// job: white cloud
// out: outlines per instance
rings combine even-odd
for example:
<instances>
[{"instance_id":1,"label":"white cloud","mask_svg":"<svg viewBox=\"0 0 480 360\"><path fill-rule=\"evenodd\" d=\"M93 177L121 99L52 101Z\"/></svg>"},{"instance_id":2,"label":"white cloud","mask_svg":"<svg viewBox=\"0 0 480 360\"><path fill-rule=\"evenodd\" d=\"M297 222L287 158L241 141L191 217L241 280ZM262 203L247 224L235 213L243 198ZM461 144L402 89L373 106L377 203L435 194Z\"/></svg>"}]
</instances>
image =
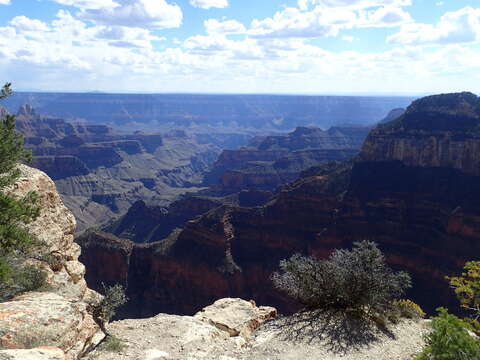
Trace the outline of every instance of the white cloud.
<instances>
[{"instance_id":1,"label":"white cloud","mask_svg":"<svg viewBox=\"0 0 480 360\"><path fill-rule=\"evenodd\" d=\"M355 39L355 37L353 36L344 36L343 35L342 40L349 42L353 42Z\"/></svg>"},{"instance_id":2,"label":"white cloud","mask_svg":"<svg viewBox=\"0 0 480 360\"><path fill-rule=\"evenodd\" d=\"M15 16L10 22L10 24L21 31L48 31L48 25L43 22L39 20L35 19L31 19L27 17L23 16Z\"/></svg>"},{"instance_id":3,"label":"white cloud","mask_svg":"<svg viewBox=\"0 0 480 360\"><path fill-rule=\"evenodd\" d=\"M165 40L165 38L152 35L147 29L137 28L114 26L98 26L94 35L96 39L105 40L109 40L109 45L118 47L131 48L151 48L152 46L151 41L160 41Z\"/></svg>"},{"instance_id":4,"label":"white cloud","mask_svg":"<svg viewBox=\"0 0 480 360\"><path fill-rule=\"evenodd\" d=\"M228 0L190 0L190 5L194 7L205 9L216 8L224 8L228 6L229 5Z\"/></svg>"},{"instance_id":5,"label":"white cloud","mask_svg":"<svg viewBox=\"0 0 480 360\"><path fill-rule=\"evenodd\" d=\"M10 0L0 0L0 5L8 5L10 4Z\"/></svg>"},{"instance_id":6,"label":"white cloud","mask_svg":"<svg viewBox=\"0 0 480 360\"><path fill-rule=\"evenodd\" d=\"M337 36L341 30L362 27L390 27L397 26L413 21L409 13L400 8L396 7L386 6L369 10L360 10L349 7L341 7L335 8L318 5L312 9L307 11L302 11L296 8L287 8L276 13L273 17L260 20L254 19L248 32L252 37L275 37L282 38L293 37L300 38Z\"/></svg>"},{"instance_id":7,"label":"white cloud","mask_svg":"<svg viewBox=\"0 0 480 360\"><path fill-rule=\"evenodd\" d=\"M51 0L59 4L73 6L82 9L92 9L113 8L119 5L118 4L115 0Z\"/></svg>"},{"instance_id":8,"label":"white cloud","mask_svg":"<svg viewBox=\"0 0 480 360\"><path fill-rule=\"evenodd\" d=\"M165 0L52 0L58 3L77 7L81 11L76 15L81 19L93 21L98 24L114 26L119 26L140 27L156 29L171 28L175 28L180 26L182 22L183 14L181 9L178 5L169 3Z\"/></svg>"},{"instance_id":9,"label":"white cloud","mask_svg":"<svg viewBox=\"0 0 480 360\"><path fill-rule=\"evenodd\" d=\"M212 34L238 34L245 33L246 29L244 25L239 22L235 20L231 20L219 21L215 19L209 19L204 21L204 25L207 33Z\"/></svg>"},{"instance_id":10,"label":"white cloud","mask_svg":"<svg viewBox=\"0 0 480 360\"><path fill-rule=\"evenodd\" d=\"M407 23L414 22L410 14L404 10L398 7L382 7L373 11L369 11L365 19L365 27L390 27L399 26Z\"/></svg>"},{"instance_id":11,"label":"white cloud","mask_svg":"<svg viewBox=\"0 0 480 360\"><path fill-rule=\"evenodd\" d=\"M268 18L261 20L254 20L249 31L250 35L256 37L293 37L302 38L307 37L336 36L341 28L351 28L353 24L357 21L357 17L355 13L349 10L338 9L334 11L328 11L317 6L314 10L307 12L303 12L295 8L287 8L275 14L272 18Z\"/></svg>"},{"instance_id":12,"label":"white cloud","mask_svg":"<svg viewBox=\"0 0 480 360\"><path fill-rule=\"evenodd\" d=\"M298 0L298 5L302 10L306 10L311 5L319 5L323 7L332 8L338 8L340 7L356 9L363 9L382 6L407 6L412 4L412 0Z\"/></svg>"},{"instance_id":13,"label":"white cloud","mask_svg":"<svg viewBox=\"0 0 480 360\"><path fill-rule=\"evenodd\" d=\"M438 23L433 25L429 24L424 24L418 23L403 25L398 33L392 35L387 38L388 43L401 44L452 44L480 42L480 9L467 6L457 11L445 13L440 19Z\"/></svg>"}]
</instances>

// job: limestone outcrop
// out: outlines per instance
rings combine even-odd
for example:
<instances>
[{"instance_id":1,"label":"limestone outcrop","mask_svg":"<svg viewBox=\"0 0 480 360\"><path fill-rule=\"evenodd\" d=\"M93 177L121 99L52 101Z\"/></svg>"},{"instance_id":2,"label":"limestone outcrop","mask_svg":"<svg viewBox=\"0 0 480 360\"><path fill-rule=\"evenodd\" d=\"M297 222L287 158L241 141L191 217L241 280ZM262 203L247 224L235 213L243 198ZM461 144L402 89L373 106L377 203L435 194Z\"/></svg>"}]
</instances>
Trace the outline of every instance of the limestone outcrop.
<instances>
[{"instance_id":1,"label":"limestone outcrop","mask_svg":"<svg viewBox=\"0 0 480 360\"><path fill-rule=\"evenodd\" d=\"M194 317L210 324L221 330L226 331L231 337L236 336L240 336L248 340L252 336L255 329L265 321L276 317L277 313L276 309L272 307L264 306L257 307L254 301L249 302L241 299L225 298L216 301L214 304L206 307L193 316Z\"/></svg>"},{"instance_id":2,"label":"limestone outcrop","mask_svg":"<svg viewBox=\"0 0 480 360\"><path fill-rule=\"evenodd\" d=\"M31 231L44 245L40 250L46 255L40 260L29 260L46 271L48 292L28 293L18 296L7 302L0 303L0 348L12 350L0 350L0 359L34 359L38 354L38 359L77 359L102 338L102 334L87 309L89 303L95 301L99 295L87 287L84 277L86 268L78 260L81 248L73 241L76 223L74 216L64 205L52 180L44 172L22 165L20 169L22 174L11 191L16 195L21 196L33 191L39 195L40 215L29 227ZM46 346L59 349L42 348ZM28 350L34 348L40 349Z\"/></svg>"}]
</instances>

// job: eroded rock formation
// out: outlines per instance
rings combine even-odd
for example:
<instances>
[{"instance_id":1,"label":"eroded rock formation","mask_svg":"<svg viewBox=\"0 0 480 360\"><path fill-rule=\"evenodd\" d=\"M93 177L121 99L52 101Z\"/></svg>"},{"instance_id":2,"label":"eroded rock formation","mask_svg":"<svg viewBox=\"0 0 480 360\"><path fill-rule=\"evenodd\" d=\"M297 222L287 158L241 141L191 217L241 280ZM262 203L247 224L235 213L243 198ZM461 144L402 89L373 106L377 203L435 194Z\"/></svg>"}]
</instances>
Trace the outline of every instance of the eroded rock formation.
<instances>
[{"instance_id":1,"label":"eroded rock formation","mask_svg":"<svg viewBox=\"0 0 480 360\"><path fill-rule=\"evenodd\" d=\"M216 146L197 142L196 138L183 132L172 132L165 134L149 134L138 132L131 134L119 134L109 126L79 122L69 122L62 119L42 116L29 105L23 105L17 113L17 129L24 135L26 146L32 150L34 155L32 166L44 171L55 180L58 189L66 204L74 213L78 222L77 231L81 231L90 226L97 225L126 212L130 205L138 200L156 198L158 203L166 205L180 193L202 181L202 174L215 159L220 151Z\"/></svg>"},{"instance_id":2,"label":"eroded rock formation","mask_svg":"<svg viewBox=\"0 0 480 360\"><path fill-rule=\"evenodd\" d=\"M370 129L369 127L332 127L326 131L311 127L299 127L287 134L254 138L248 147L244 147L238 150L224 150L210 172L205 177L205 182L215 188L222 193L232 193L247 189L255 189L272 190L280 185L295 180L304 169L330 161L339 161L346 160L357 154Z\"/></svg>"},{"instance_id":3,"label":"eroded rock formation","mask_svg":"<svg viewBox=\"0 0 480 360\"><path fill-rule=\"evenodd\" d=\"M40 197L39 204L41 208L40 216L28 226L33 234L46 245L40 249L49 261L31 260L31 262L45 270L47 274L48 292L36 293L26 293L7 302L0 303L0 347L7 350L0 350L0 359L37 359L68 359L76 359L101 340L103 335L87 309L88 303L95 301L99 295L88 288L84 279L85 267L78 260L80 248L73 240L76 223L73 215L64 205L51 179L44 172L22 165L20 167L22 174L12 190L13 194L20 196L34 190ZM59 349L42 348L31 350L12 350L43 347L55 347Z\"/></svg>"}]
</instances>

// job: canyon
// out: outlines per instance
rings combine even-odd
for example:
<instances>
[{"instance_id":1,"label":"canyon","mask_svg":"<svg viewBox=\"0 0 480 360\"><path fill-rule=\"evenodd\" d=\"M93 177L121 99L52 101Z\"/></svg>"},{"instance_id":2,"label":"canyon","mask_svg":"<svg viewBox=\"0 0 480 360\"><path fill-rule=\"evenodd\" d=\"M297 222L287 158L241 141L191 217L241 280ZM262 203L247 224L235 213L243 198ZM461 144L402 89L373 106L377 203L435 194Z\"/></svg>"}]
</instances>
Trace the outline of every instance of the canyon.
<instances>
[{"instance_id":1,"label":"canyon","mask_svg":"<svg viewBox=\"0 0 480 360\"><path fill-rule=\"evenodd\" d=\"M95 226L125 213L132 204L141 199L153 199L159 204L167 205L183 192L195 191L201 186L203 174L215 160L225 146L245 143L250 136L243 134L204 134L194 135L181 131L172 131L165 133L120 133L108 126L83 122L70 122L63 119L41 115L30 105L22 105L17 113L17 130L24 135L26 147L34 152L31 165L46 172L53 179L68 208L74 212L78 222L77 231L82 231L91 226Z\"/></svg>"},{"instance_id":2,"label":"canyon","mask_svg":"<svg viewBox=\"0 0 480 360\"><path fill-rule=\"evenodd\" d=\"M102 227L104 231L138 243L154 242L164 239L172 233L171 237L178 233L187 221L223 204L249 207L262 205L271 200L277 187L295 179L306 169L334 160L338 161L348 159L357 154L370 128L360 127L334 127L324 131L318 128L297 127L293 132L284 134L254 137L248 145L234 150L224 150L208 172L204 175L203 184L209 188L186 194L166 207L159 204L152 200L140 200L131 206L124 216Z\"/></svg>"},{"instance_id":3,"label":"canyon","mask_svg":"<svg viewBox=\"0 0 480 360\"><path fill-rule=\"evenodd\" d=\"M77 240L83 249L81 260L87 265L87 282L96 289L100 282L125 284L131 301L121 316L146 317L161 312L183 314L192 314L220 297L240 297L275 306L282 312L294 311L296 306L273 288L269 277L278 267L279 261L297 253L321 257L327 256L336 248L348 247L355 241L368 239L376 241L394 268L406 270L412 275L414 286L408 296L430 312L439 305L457 305L443 276L459 272L464 262L478 253L479 222L478 147L480 143L480 99L469 92L428 97L415 101L396 119L380 124L369 133L359 154L352 160L316 166L303 172L298 179L280 187L267 204L251 207L223 204L186 223L182 230L174 232L161 241L141 245L100 231L92 231Z\"/></svg>"}]
</instances>

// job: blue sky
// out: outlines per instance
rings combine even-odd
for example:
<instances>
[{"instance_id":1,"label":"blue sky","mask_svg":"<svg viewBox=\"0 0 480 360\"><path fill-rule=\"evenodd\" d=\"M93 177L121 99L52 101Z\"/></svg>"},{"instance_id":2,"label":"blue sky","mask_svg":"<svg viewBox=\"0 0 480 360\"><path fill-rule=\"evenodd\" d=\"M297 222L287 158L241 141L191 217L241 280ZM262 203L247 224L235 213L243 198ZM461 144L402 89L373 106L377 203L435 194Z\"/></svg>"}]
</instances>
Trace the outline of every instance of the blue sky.
<instances>
[{"instance_id":1,"label":"blue sky","mask_svg":"<svg viewBox=\"0 0 480 360\"><path fill-rule=\"evenodd\" d=\"M480 93L480 0L168 0L0 0L0 81L11 81L18 90L140 92L276 93L307 94L370 93L424 94L467 90Z\"/></svg>"}]
</instances>

